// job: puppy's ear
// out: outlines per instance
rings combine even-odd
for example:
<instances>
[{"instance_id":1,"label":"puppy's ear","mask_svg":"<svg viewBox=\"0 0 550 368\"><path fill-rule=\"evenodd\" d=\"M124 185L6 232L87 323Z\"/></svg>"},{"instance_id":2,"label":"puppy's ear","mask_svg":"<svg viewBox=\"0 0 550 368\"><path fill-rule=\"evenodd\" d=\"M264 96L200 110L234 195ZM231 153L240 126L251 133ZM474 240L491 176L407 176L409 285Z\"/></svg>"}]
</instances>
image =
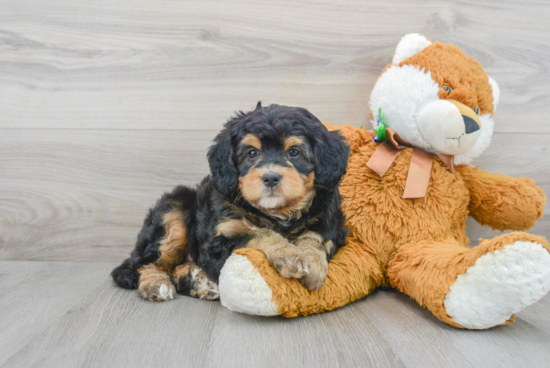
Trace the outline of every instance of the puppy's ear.
<instances>
[{"instance_id":1,"label":"puppy's ear","mask_svg":"<svg viewBox=\"0 0 550 368\"><path fill-rule=\"evenodd\" d=\"M315 132L315 136L317 144L314 149L316 163L315 180L315 184L330 190L335 189L338 185L341 178L346 172L350 150L343 136L337 131L328 131L327 128L321 125L319 131Z\"/></svg>"},{"instance_id":2,"label":"puppy's ear","mask_svg":"<svg viewBox=\"0 0 550 368\"><path fill-rule=\"evenodd\" d=\"M258 101L256 107L254 111L262 108L262 102L260 101Z\"/></svg>"},{"instance_id":3,"label":"puppy's ear","mask_svg":"<svg viewBox=\"0 0 550 368\"><path fill-rule=\"evenodd\" d=\"M214 138L214 144L209 148L207 156L208 158L212 179L212 183L217 190L227 197L231 197L238 187L238 172L234 164L232 143L226 131L224 130Z\"/></svg>"}]
</instances>

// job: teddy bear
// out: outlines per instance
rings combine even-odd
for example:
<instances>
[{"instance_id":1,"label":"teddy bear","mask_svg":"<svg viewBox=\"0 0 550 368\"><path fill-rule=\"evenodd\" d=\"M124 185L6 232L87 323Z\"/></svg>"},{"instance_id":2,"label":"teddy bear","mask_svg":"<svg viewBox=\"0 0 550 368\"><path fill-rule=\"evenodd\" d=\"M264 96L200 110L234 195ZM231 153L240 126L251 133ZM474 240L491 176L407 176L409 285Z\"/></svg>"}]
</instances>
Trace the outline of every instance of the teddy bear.
<instances>
[{"instance_id":1,"label":"teddy bear","mask_svg":"<svg viewBox=\"0 0 550 368\"><path fill-rule=\"evenodd\" d=\"M465 223L468 216L494 229L519 231L529 229L542 216L546 197L532 180L489 173L468 164L489 146L493 132L493 116L499 101L499 87L474 58L469 58L458 46L431 41L419 34L408 34L398 43L391 63L383 70L370 95L370 110L374 132L350 126L327 126L330 130L339 129L346 138L351 149L347 172L341 183L342 208L349 233L345 244L331 260L325 284L319 290L309 291L295 279L282 277L269 263L261 251L241 248L230 256L222 270L219 283L222 304L230 310L254 315L294 317L336 309L366 296L378 287L392 287L410 296L441 321L457 328L484 329L513 322L516 313L539 300L550 290L550 248L545 238L522 232L509 232L480 242L477 246L469 247Z\"/></svg>"}]
</instances>

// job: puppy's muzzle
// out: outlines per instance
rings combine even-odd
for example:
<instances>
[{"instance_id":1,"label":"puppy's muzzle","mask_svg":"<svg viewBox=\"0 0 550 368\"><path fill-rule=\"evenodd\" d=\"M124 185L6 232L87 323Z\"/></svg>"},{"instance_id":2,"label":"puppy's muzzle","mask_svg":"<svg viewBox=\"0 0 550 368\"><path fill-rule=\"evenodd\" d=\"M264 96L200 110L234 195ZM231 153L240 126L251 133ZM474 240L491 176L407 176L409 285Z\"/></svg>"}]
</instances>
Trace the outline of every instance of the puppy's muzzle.
<instances>
[{"instance_id":1,"label":"puppy's muzzle","mask_svg":"<svg viewBox=\"0 0 550 368\"><path fill-rule=\"evenodd\" d=\"M275 172L272 171L265 173L262 177L263 184L270 188L273 188L280 184L281 179L281 175Z\"/></svg>"}]
</instances>

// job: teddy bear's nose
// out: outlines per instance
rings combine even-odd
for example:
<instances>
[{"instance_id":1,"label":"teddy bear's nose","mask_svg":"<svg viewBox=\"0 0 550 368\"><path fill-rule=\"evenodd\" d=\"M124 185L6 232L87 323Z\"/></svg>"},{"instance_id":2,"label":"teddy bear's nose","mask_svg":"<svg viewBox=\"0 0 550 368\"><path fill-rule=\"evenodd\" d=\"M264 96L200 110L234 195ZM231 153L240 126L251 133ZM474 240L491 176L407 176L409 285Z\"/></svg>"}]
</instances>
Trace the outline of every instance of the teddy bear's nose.
<instances>
[{"instance_id":1,"label":"teddy bear's nose","mask_svg":"<svg viewBox=\"0 0 550 368\"><path fill-rule=\"evenodd\" d=\"M473 119L471 117L464 115L462 115L463 121L464 119L465 129L465 133L468 134L472 133L479 130L480 128L479 124Z\"/></svg>"},{"instance_id":2,"label":"teddy bear's nose","mask_svg":"<svg viewBox=\"0 0 550 368\"><path fill-rule=\"evenodd\" d=\"M445 101L452 103L456 107L464 122L465 129L464 133L467 134L473 133L481 129L482 124L479 117L473 109L455 100L449 99Z\"/></svg>"}]
</instances>

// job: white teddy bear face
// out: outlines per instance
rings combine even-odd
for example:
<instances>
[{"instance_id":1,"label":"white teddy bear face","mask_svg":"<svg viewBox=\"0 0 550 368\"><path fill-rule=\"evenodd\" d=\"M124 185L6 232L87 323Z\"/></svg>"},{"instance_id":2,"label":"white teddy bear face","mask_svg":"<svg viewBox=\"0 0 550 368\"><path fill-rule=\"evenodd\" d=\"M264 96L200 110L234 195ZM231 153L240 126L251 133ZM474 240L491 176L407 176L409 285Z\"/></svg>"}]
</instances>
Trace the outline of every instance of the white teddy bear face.
<instances>
[{"instance_id":1,"label":"white teddy bear face","mask_svg":"<svg viewBox=\"0 0 550 368\"><path fill-rule=\"evenodd\" d=\"M386 126L391 128L407 143L431 153L438 153L455 156L455 164L467 163L482 153L488 147L493 131L493 119L490 112L479 115L481 111L475 105L474 110L458 101L450 99L441 99L441 87L432 77L431 72L417 66L398 64L429 46L431 42L424 37L417 34L405 35L398 45L393 60L393 64L380 77L371 93L370 104L372 115L376 117L380 108L382 118ZM492 88L495 111L498 101L498 85L489 77L489 83ZM450 92L451 88L446 86L444 90Z\"/></svg>"},{"instance_id":2,"label":"white teddy bear face","mask_svg":"<svg viewBox=\"0 0 550 368\"><path fill-rule=\"evenodd\" d=\"M480 136L482 125L479 118L473 110L455 100L442 100L438 99L427 104L418 112L416 123L421 134L425 138L432 148L441 153L452 155L459 155L465 153L473 148Z\"/></svg>"}]
</instances>

